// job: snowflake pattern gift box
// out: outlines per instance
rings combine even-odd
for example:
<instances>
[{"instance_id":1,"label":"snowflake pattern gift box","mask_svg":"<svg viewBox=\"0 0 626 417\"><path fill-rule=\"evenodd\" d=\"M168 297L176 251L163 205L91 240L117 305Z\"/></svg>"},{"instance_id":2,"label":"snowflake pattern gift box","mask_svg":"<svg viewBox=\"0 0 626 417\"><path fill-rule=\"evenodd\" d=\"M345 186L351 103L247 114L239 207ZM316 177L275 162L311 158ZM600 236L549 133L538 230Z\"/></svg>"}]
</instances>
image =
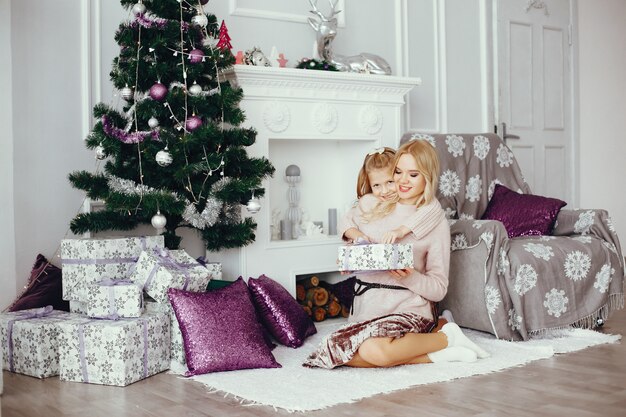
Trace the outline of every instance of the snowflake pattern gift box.
<instances>
[{"instance_id":1,"label":"snowflake pattern gift box","mask_svg":"<svg viewBox=\"0 0 626 417\"><path fill-rule=\"evenodd\" d=\"M61 246L63 299L68 300L86 301L86 286L107 278L118 280L128 278L132 268L137 261L142 251L164 247L164 236L147 236L145 237L137 237L102 239L63 239Z\"/></svg>"},{"instance_id":2,"label":"snowflake pattern gift box","mask_svg":"<svg viewBox=\"0 0 626 417\"><path fill-rule=\"evenodd\" d=\"M412 244L356 244L354 245L346 245L338 247L338 256L337 263L340 271L364 271L387 270L412 268L414 264L413 259L413 255Z\"/></svg>"},{"instance_id":3,"label":"snowflake pattern gift box","mask_svg":"<svg viewBox=\"0 0 626 417\"><path fill-rule=\"evenodd\" d=\"M170 251L166 249L155 250L142 252L134 271L129 279L139 286L158 303L168 303L167 290L173 288L196 292L205 292L208 283L212 278L211 272L183 250Z\"/></svg>"},{"instance_id":4,"label":"snowflake pattern gift box","mask_svg":"<svg viewBox=\"0 0 626 417\"><path fill-rule=\"evenodd\" d=\"M2 346L3 368L8 371L27 375L39 378L54 376L59 374L58 329L58 323L76 316L66 312L54 310L49 306L44 308L32 309L0 314L0 339Z\"/></svg>"},{"instance_id":5,"label":"snowflake pattern gift box","mask_svg":"<svg viewBox=\"0 0 626 417\"><path fill-rule=\"evenodd\" d=\"M138 317L143 313L143 293L142 289L129 280L122 280L118 281L106 279L87 287L86 316L93 318L106 318L110 319Z\"/></svg>"},{"instance_id":6,"label":"snowflake pattern gift box","mask_svg":"<svg viewBox=\"0 0 626 417\"><path fill-rule=\"evenodd\" d=\"M120 386L125 386L163 371L169 369L170 359L170 319L166 313L147 313L138 318L125 318L114 321L110 320L91 319L86 317L76 318L59 323L59 376L62 381L68 381Z\"/></svg>"},{"instance_id":7,"label":"snowflake pattern gift box","mask_svg":"<svg viewBox=\"0 0 626 417\"><path fill-rule=\"evenodd\" d=\"M164 312L170 317L171 329L170 335L171 343L170 349L171 355L171 360L183 366L187 366L184 348L184 342L178 321L169 301L165 303L158 303L152 300L146 300L145 307L145 312Z\"/></svg>"}]
</instances>

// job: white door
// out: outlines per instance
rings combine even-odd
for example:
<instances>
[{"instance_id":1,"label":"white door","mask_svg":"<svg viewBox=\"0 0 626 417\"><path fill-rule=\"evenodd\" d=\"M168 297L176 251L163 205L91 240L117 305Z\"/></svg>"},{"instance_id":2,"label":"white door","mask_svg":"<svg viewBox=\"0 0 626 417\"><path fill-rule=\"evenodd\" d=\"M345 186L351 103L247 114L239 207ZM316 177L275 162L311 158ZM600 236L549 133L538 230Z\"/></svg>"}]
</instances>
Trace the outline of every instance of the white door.
<instances>
[{"instance_id":1,"label":"white door","mask_svg":"<svg viewBox=\"0 0 626 417\"><path fill-rule=\"evenodd\" d=\"M507 133L520 139L508 139L507 144L513 151L534 194L559 198L574 205L574 182L572 112L572 74L571 7L570 0L493 0L494 13L497 17L497 55L498 93L495 119L499 122L497 130L502 137L502 122L506 123Z\"/></svg>"}]
</instances>

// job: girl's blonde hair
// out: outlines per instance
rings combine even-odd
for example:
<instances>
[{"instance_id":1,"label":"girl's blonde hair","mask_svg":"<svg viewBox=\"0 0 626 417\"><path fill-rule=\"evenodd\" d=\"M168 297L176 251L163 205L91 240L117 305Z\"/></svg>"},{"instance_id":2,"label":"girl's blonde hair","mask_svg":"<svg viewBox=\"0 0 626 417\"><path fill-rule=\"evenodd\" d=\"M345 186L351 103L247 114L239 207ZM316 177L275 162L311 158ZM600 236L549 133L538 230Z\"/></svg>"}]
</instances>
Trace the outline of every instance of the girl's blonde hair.
<instances>
[{"instance_id":1,"label":"girl's blonde hair","mask_svg":"<svg viewBox=\"0 0 626 417\"><path fill-rule=\"evenodd\" d=\"M424 205L430 204L436 197L437 186L440 167L438 156L434 147L427 141L418 139L404 143L396 152L393 167L395 172L396 167L400 157L406 154L410 155L415 159L418 172L425 178L425 187L422 195L415 205L419 208ZM364 214L363 218L367 221L378 219L384 217L394 211L399 197L389 201L380 202L373 208L371 212Z\"/></svg>"},{"instance_id":2,"label":"girl's blonde hair","mask_svg":"<svg viewBox=\"0 0 626 417\"><path fill-rule=\"evenodd\" d=\"M396 151L388 147L384 147L371 152L366 156L358 175L357 184L357 198L360 198L366 194L372 193L372 190L368 175L371 171L385 169L393 170Z\"/></svg>"}]
</instances>

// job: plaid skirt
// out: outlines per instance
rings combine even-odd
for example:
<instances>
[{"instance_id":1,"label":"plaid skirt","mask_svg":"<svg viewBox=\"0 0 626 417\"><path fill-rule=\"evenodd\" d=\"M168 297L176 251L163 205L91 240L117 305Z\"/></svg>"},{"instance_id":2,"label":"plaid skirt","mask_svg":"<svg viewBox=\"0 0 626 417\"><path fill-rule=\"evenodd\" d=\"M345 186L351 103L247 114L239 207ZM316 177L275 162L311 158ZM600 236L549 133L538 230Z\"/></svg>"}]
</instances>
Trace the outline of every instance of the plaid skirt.
<instances>
[{"instance_id":1,"label":"plaid skirt","mask_svg":"<svg viewBox=\"0 0 626 417\"><path fill-rule=\"evenodd\" d=\"M352 323L344 326L329 335L323 340L315 351L310 354L302 365L308 367L317 367L329 369L344 365L352 359L362 343L366 340L373 337L384 337L399 338L408 333L428 333L436 326L436 322L414 313L407 312L390 314L362 322Z\"/></svg>"}]
</instances>

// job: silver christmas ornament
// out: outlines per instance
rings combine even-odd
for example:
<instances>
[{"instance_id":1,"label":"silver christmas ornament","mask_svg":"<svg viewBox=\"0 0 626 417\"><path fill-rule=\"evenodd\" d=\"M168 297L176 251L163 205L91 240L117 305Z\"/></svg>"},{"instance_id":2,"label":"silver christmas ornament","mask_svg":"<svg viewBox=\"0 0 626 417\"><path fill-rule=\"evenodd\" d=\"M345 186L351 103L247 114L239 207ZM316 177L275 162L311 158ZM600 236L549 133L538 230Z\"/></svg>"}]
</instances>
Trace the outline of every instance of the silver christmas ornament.
<instances>
[{"instance_id":1,"label":"silver christmas ornament","mask_svg":"<svg viewBox=\"0 0 626 417\"><path fill-rule=\"evenodd\" d=\"M148 123L149 127L153 129L159 126L159 121L155 117L151 117L148 121Z\"/></svg>"},{"instance_id":2,"label":"silver christmas ornament","mask_svg":"<svg viewBox=\"0 0 626 417\"><path fill-rule=\"evenodd\" d=\"M260 211L261 207L260 201L256 198L252 197L248 202L246 206L247 211L252 214L256 214Z\"/></svg>"},{"instance_id":3,"label":"silver christmas ornament","mask_svg":"<svg viewBox=\"0 0 626 417\"><path fill-rule=\"evenodd\" d=\"M133 91L127 84L125 87L120 90L122 98L123 98L126 100L128 100L132 98L133 96Z\"/></svg>"},{"instance_id":4,"label":"silver christmas ornament","mask_svg":"<svg viewBox=\"0 0 626 417\"><path fill-rule=\"evenodd\" d=\"M158 152L157 153L155 157L156 162L160 165L160 166L165 167L171 164L173 160L173 159L167 147L162 150Z\"/></svg>"},{"instance_id":5,"label":"silver christmas ornament","mask_svg":"<svg viewBox=\"0 0 626 417\"><path fill-rule=\"evenodd\" d=\"M167 222L167 220L165 216L158 211L157 212L151 219L151 222L152 226L156 229L162 229L166 226Z\"/></svg>"},{"instance_id":6,"label":"silver christmas ornament","mask_svg":"<svg viewBox=\"0 0 626 417\"><path fill-rule=\"evenodd\" d=\"M202 93L202 91L203 91L201 86L194 82L194 84L193 85L189 87L189 93L194 96L196 96Z\"/></svg>"},{"instance_id":7,"label":"silver christmas ornament","mask_svg":"<svg viewBox=\"0 0 626 417\"><path fill-rule=\"evenodd\" d=\"M100 145L98 145L95 149L95 158L99 160L102 160L106 158L107 156L104 147L103 147Z\"/></svg>"},{"instance_id":8,"label":"silver christmas ornament","mask_svg":"<svg viewBox=\"0 0 626 417\"><path fill-rule=\"evenodd\" d=\"M208 20L207 16L203 13L196 15L192 17L192 23L196 26L203 28L205 28L208 24Z\"/></svg>"},{"instance_id":9,"label":"silver christmas ornament","mask_svg":"<svg viewBox=\"0 0 626 417\"><path fill-rule=\"evenodd\" d=\"M145 13L146 9L146 7L143 3L139 2L132 7L132 13L135 15L139 15Z\"/></svg>"}]
</instances>

